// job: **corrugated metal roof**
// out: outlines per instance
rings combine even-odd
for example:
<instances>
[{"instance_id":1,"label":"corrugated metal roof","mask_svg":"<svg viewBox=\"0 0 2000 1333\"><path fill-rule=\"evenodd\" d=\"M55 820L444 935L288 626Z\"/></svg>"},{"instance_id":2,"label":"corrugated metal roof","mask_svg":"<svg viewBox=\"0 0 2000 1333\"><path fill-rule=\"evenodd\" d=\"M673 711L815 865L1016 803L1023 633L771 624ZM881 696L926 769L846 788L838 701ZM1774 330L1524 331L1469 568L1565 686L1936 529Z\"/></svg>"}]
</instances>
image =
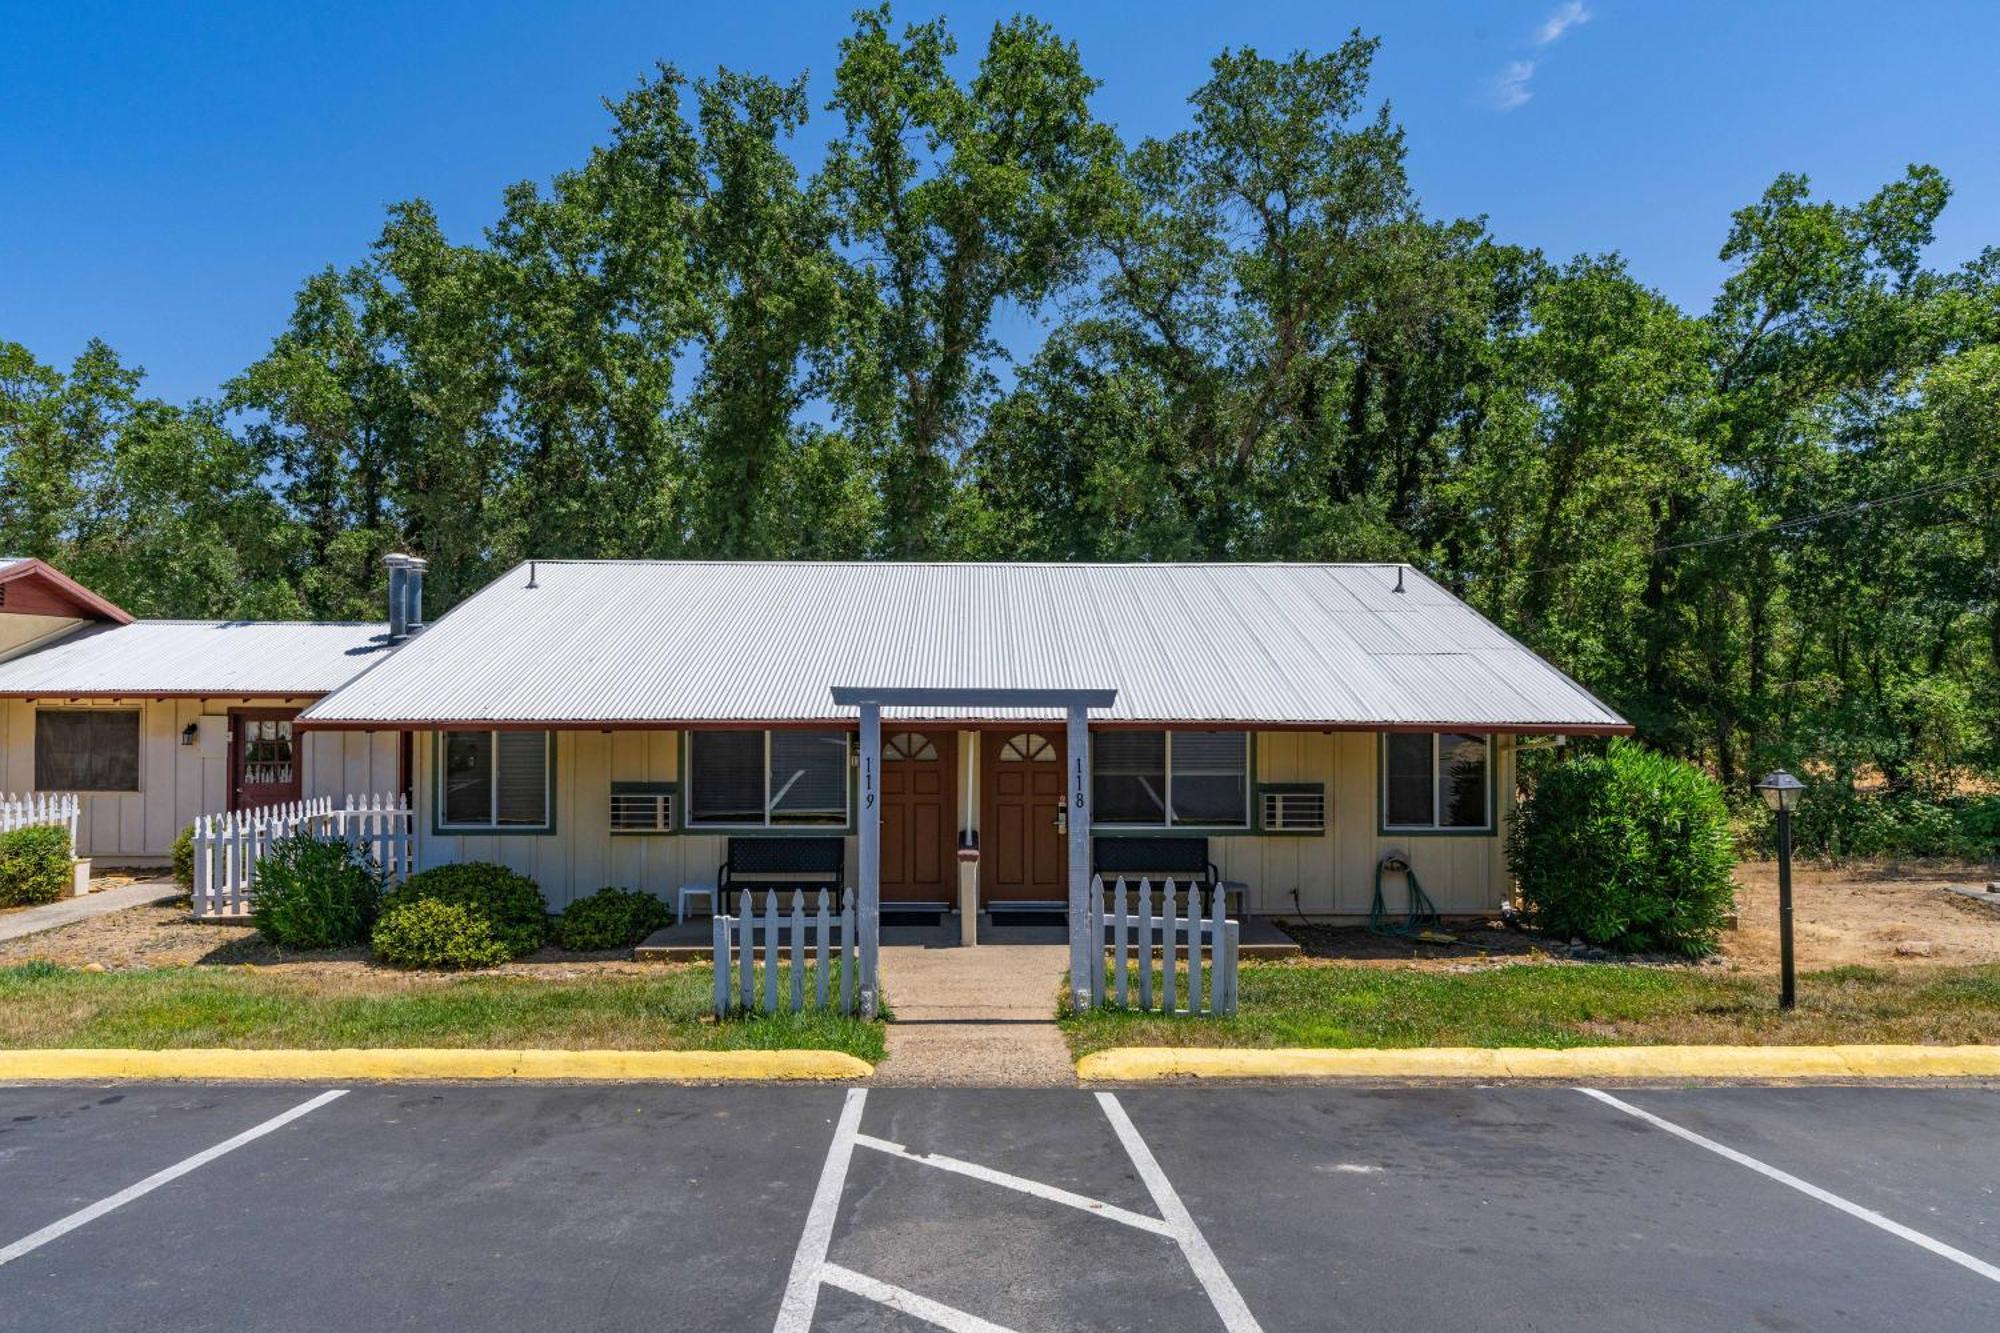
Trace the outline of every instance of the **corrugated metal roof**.
<instances>
[{"instance_id":1,"label":"corrugated metal roof","mask_svg":"<svg viewBox=\"0 0 2000 1333\"><path fill-rule=\"evenodd\" d=\"M112 695L303 695L330 693L387 654L385 624L152 620L82 628L44 647L0 663L0 696Z\"/></svg>"},{"instance_id":2,"label":"corrugated metal roof","mask_svg":"<svg viewBox=\"0 0 2000 1333\"><path fill-rule=\"evenodd\" d=\"M1623 718L1414 569L1398 594L1395 565L1120 565L546 561L510 571L304 716L323 723L463 721L571 723L823 720L853 716L830 702L830 687L1117 688L1117 706L1094 716L1108 720L1285 724L1620 728ZM1047 716L1032 710L885 709L900 717Z\"/></svg>"}]
</instances>

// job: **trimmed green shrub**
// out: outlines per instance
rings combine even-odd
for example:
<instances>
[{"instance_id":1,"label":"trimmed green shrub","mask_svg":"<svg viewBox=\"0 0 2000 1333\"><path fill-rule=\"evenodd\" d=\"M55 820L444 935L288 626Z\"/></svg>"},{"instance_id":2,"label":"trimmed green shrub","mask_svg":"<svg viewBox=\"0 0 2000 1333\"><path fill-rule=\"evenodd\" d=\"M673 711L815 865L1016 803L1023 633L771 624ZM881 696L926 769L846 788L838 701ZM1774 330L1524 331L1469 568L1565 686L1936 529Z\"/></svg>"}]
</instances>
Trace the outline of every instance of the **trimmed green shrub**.
<instances>
[{"instance_id":1,"label":"trimmed green shrub","mask_svg":"<svg viewBox=\"0 0 2000 1333\"><path fill-rule=\"evenodd\" d=\"M385 908L375 925L371 941L376 955L384 961L405 968L460 969L490 967L509 960L510 954L506 944L496 936L488 916L470 904L435 898L417 898Z\"/></svg>"},{"instance_id":2,"label":"trimmed green shrub","mask_svg":"<svg viewBox=\"0 0 2000 1333\"><path fill-rule=\"evenodd\" d=\"M591 895L573 901L559 914L554 927L555 942L563 949L580 953L632 946L673 921L673 912L666 904L650 893L608 886Z\"/></svg>"},{"instance_id":3,"label":"trimmed green shrub","mask_svg":"<svg viewBox=\"0 0 2000 1333\"><path fill-rule=\"evenodd\" d=\"M177 886L185 890L192 890L194 883L195 857L193 840L194 828L190 825L182 830L173 841L170 848L173 880Z\"/></svg>"},{"instance_id":4,"label":"trimmed green shrub","mask_svg":"<svg viewBox=\"0 0 2000 1333\"><path fill-rule=\"evenodd\" d=\"M35 905L57 901L69 891L72 881L72 849L67 828L59 825L33 825L0 835L0 907Z\"/></svg>"},{"instance_id":5,"label":"trimmed green shrub","mask_svg":"<svg viewBox=\"0 0 2000 1333\"><path fill-rule=\"evenodd\" d=\"M343 841L319 839L304 833L278 839L257 863L251 921L266 938L282 947L301 949L342 948L367 941L382 898L377 870L365 853Z\"/></svg>"},{"instance_id":6,"label":"trimmed green shrub","mask_svg":"<svg viewBox=\"0 0 2000 1333\"><path fill-rule=\"evenodd\" d=\"M1613 740L1603 755L1575 759L1544 772L1513 822L1506 852L1531 920L1544 930L1622 952L1668 952L1697 957L1714 951L1732 896L1733 846L1721 787L1694 765L1655 753L1629 741Z\"/></svg>"},{"instance_id":7,"label":"trimmed green shrub","mask_svg":"<svg viewBox=\"0 0 2000 1333\"><path fill-rule=\"evenodd\" d=\"M462 905L484 917L494 938L506 949L508 957L519 957L540 948L547 938L549 923L546 902L533 879L493 863L469 862L439 866L413 875L384 898L381 909L385 914L395 907L420 900L431 900Z\"/></svg>"}]
</instances>

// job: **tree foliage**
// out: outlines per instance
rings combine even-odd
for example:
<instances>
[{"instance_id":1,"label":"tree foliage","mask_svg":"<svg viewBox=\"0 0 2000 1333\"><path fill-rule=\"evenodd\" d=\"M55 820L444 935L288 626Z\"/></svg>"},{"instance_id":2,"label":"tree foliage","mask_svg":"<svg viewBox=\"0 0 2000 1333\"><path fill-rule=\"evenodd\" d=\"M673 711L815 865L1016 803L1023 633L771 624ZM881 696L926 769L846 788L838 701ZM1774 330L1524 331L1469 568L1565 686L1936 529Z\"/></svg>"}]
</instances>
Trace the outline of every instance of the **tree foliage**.
<instances>
[{"instance_id":1,"label":"tree foliage","mask_svg":"<svg viewBox=\"0 0 2000 1333\"><path fill-rule=\"evenodd\" d=\"M204 401L170 405L102 343L60 369L0 342L0 549L45 557L142 615L376 616L384 551L424 554L440 610L522 557L1411 560L1622 709L1655 746L1703 761L1728 784L1782 762L1832 782L1942 795L2000 755L2000 253L1942 272L1924 261L1949 185L1922 165L1856 203L1822 199L1790 172L1716 229L1726 276L1707 311L1681 310L1610 253L1559 258L1423 208L1406 173L1404 134L1370 84L1376 42L1356 34L1325 53L1222 52L1173 135L1128 143L1092 109L1097 86L1074 45L1036 19L1001 22L965 54L943 20L900 26L886 7L858 13L816 107L806 80L661 67L608 108L607 138L568 172L508 189L483 236L452 239L421 199L393 206L370 253L307 277L267 353ZM824 148L801 146L822 111Z\"/></svg>"}]
</instances>

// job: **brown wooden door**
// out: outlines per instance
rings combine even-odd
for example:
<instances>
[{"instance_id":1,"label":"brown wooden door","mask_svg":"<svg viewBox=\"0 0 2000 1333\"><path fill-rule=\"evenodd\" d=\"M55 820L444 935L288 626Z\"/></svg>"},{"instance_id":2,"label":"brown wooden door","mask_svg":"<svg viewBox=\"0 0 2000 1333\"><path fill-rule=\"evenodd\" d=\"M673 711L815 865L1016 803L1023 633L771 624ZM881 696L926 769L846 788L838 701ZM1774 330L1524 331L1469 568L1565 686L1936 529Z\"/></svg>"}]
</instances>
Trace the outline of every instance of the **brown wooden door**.
<instances>
[{"instance_id":1,"label":"brown wooden door","mask_svg":"<svg viewBox=\"0 0 2000 1333\"><path fill-rule=\"evenodd\" d=\"M1067 900L1066 840L1058 818L1064 813L1063 735L1058 732L986 733L981 739L984 798L981 825L981 880L983 903L1032 901L1059 902Z\"/></svg>"},{"instance_id":2,"label":"brown wooden door","mask_svg":"<svg viewBox=\"0 0 2000 1333\"><path fill-rule=\"evenodd\" d=\"M298 710L240 709L231 711L230 773L229 809L246 809L299 800L302 793L302 775L294 720Z\"/></svg>"},{"instance_id":3,"label":"brown wooden door","mask_svg":"<svg viewBox=\"0 0 2000 1333\"><path fill-rule=\"evenodd\" d=\"M880 896L883 902L951 903L956 897L954 757L955 737L952 733L890 732L884 735L882 756Z\"/></svg>"}]
</instances>

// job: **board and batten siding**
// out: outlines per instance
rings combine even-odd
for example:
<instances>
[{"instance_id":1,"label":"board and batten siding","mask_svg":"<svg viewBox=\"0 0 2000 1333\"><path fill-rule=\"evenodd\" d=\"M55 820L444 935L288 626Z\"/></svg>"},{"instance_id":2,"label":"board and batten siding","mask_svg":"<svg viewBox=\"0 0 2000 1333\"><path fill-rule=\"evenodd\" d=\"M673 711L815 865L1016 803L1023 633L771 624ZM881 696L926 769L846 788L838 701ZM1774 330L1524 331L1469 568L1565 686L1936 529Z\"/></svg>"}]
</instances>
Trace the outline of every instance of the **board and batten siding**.
<instances>
[{"instance_id":1,"label":"board and batten siding","mask_svg":"<svg viewBox=\"0 0 2000 1333\"><path fill-rule=\"evenodd\" d=\"M1379 834L1378 737L1376 733L1260 732L1256 742L1257 783L1320 782L1327 788L1328 830L1321 835L1211 836L1209 853L1225 877L1248 883L1253 913L1359 918L1369 911L1377 860L1393 848L1407 854L1429 896L1444 914L1493 912L1509 890L1502 838L1513 803L1513 738L1495 738L1496 833L1489 835ZM467 860L497 862L537 879L553 911L606 885L649 890L672 904L682 883L712 883L726 852L725 834L611 834L608 795L613 781L679 782L680 734L667 730L554 731L554 834L435 833L435 736L419 732L414 747L420 867ZM957 783L961 825L976 818L976 805L965 788L965 756L998 734L961 732ZM857 839L847 838L849 881L856 875ZM1399 883L1387 891L1392 912L1403 904ZM685 802L677 797L673 819L684 819Z\"/></svg>"},{"instance_id":2,"label":"board and batten siding","mask_svg":"<svg viewBox=\"0 0 2000 1333\"><path fill-rule=\"evenodd\" d=\"M436 733L416 733L413 749L417 811L417 863L420 868L471 861L499 863L536 880L553 911L607 886L647 890L672 904L682 883L712 883L726 852L726 836L683 834L611 834L609 790L613 781L678 782L680 734L666 730L566 731L550 732L554 757L553 833L436 833ZM684 818L684 803L677 796L672 813L676 826ZM854 875L855 839L848 840L849 874Z\"/></svg>"},{"instance_id":3,"label":"board and batten siding","mask_svg":"<svg viewBox=\"0 0 2000 1333\"><path fill-rule=\"evenodd\" d=\"M182 731L205 715L225 719L229 709L300 707L299 702L273 698L210 699L47 701L0 700L0 791L33 791L35 715L39 709L105 708L140 712L140 789L136 792L81 793L77 854L111 864L127 858L140 864L169 857L174 838L199 815L225 810L229 777L227 751L213 754L180 743ZM301 733L302 796L389 793L399 790L398 734L391 732Z\"/></svg>"},{"instance_id":4,"label":"board and batten siding","mask_svg":"<svg viewBox=\"0 0 2000 1333\"><path fill-rule=\"evenodd\" d=\"M1325 785L1328 828L1324 835L1211 837L1210 854L1224 878L1248 883L1251 911L1263 916L1365 917L1372 901L1376 864L1394 849L1407 856L1423 887L1442 914L1493 912L1511 889L1504 861L1504 833L1513 807L1514 749L1512 736L1494 737L1495 833L1486 835L1379 832L1381 804L1378 733L1259 732L1255 744L1257 783L1319 782ZM1389 909L1397 913L1405 902L1399 878L1384 889Z\"/></svg>"}]
</instances>

